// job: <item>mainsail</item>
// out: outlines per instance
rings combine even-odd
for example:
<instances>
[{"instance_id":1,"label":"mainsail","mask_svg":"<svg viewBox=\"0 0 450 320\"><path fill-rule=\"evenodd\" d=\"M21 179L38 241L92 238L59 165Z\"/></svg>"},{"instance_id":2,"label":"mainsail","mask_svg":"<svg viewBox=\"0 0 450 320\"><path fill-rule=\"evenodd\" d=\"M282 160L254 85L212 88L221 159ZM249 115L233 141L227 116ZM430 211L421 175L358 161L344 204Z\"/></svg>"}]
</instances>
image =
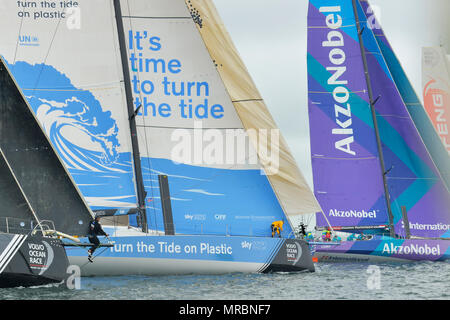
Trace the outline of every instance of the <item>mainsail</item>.
<instances>
[{"instance_id":1,"label":"mainsail","mask_svg":"<svg viewBox=\"0 0 450 320\"><path fill-rule=\"evenodd\" d=\"M4 184L10 182L12 177L15 181L9 191L2 193L2 198L9 193L13 196L6 202L2 202L1 217L27 218L38 223L43 220L51 220L58 231L81 236L87 235L89 223L92 219L92 215L61 161L52 146L32 111L6 67L3 58L0 63L0 139L2 179ZM25 209L17 210L19 206ZM20 193L16 192L18 186ZM15 201L15 205L10 202Z\"/></svg>"},{"instance_id":2,"label":"mainsail","mask_svg":"<svg viewBox=\"0 0 450 320\"><path fill-rule=\"evenodd\" d=\"M343 97L351 97L347 90L333 88L333 100L326 102L325 94L319 95L310 92L310 113L317 112L319 108L328 111L328 117L337 121L339 131L347 134L342 137L349 139L342 151L337 144L328 146L355 158L358 154L355 143L351 145L350 141L360 141L362 134L365 139L374 135L380 140L379 146L374 153L384 170L380 172L380 166L374 166L366 170L374 175L371 180L365 179L366 175L360 174L358 181L362 179L369 185L385 183L386 189L383 196L390 201L381 204L385 224L393 224L397 234L404 234L401 208L406 207L412 235L427 237L446 237L450 223L450 197L447 189L417 130L393 78L372 30L367 27L367 19L359 1L310 1L310 18L313 12L321 14L322 25L318 29L323 33L312 36L316 25L310 24L309 46L308 51L321 55L334 73L324 74L322 81L324 87L326 81L343 85L349 81L343 76L348 68L354 71L359 79L362 94L371 93L370 104L374 109L375 119L371 116L367 118L366 124L373 123L377 128L368 135L357 129L357 121L362 118L351 102L341 101L347 103L346 107L338 104ZM326 204L335 192L337 185L332 190L319 185L314 187L317 196L322 193ZM350 180L348 189L340 192L349 192L353 199L367 198L366 193L356 191ZM309 73L312 84L319 73L314 71L313 61L308 61ZM345 215L353 209L351 201L341 211L340 218L346 219ZM351 43L356 47L361 47L363 51L359 52L355 49L350 55L346 50ZM335 142L332 126L326 133L329 141ZM344 37L344 27L353 31L353 37ZM316 176L321 174L321 169L313 162L313 171ZM312 147L319 142L314 140L318 135L311 130ZM356 165L349 165L348 173L360 166L357 161ZM325 213L335 218L335 211L324 209ZM337 180L338 175L329 175L328 180ZM329 159L330 166L334 166L335 159ZM367 206L362 212L370 212L371 207ZM367 82L364 78L364 71L368 73ZM364 62L364 70L359 66ZM359 28L359 36L355 31ZM313 161L316 154L312 153ZM380 194L373 191L372 195ZM311 121L316 121L313 115Z\"/></svg>"},{"instance_id":3,"label":"mainsail","mask_svg":"<svg viewBox=\"0 0 450 320\"><path fill-rule=\"evenodd\" d=\"M320 207L308 187L279 131L241 61L211 1L153 0L90 1L80 0L76 9L90 13L82 15L82 27L77 29L76 10L72 12L73 17L61 7L43 10L41 2L34 1L35 7L18 8L16 3L0 4L0 25L4 30L14 29L0 44L0 53L7 58L26 95L79 187L92 208L136 208L139 204L145 204L149 229L165 230L158 179L165 175L169 185L175 232L189 234L270 235L270 224L277 219L289 222L289 216L320 211ZM32 13L53 10L67 15L52 20ZM131 88L134 112L128 114L126 101L130 98L125 92ZM143 187L132 171L140 166ZM292 232L291 224L285 223L285 235ZM134 138L138 141L138 148L132 147ZM125 60L121 58L124 45L126 51ZM135 125L137 136L131 139ZM123 72L123 63L127 65L127 72Z\"/></svg>"},{"instance_id":4,"label":"mainsail","mask_svg":"<svg viewBox=\"0 0 450 320\"><path fill-rule=\"evenodd\" d=\"M315 194L324 212L332 226L364 226L385 225L389 222L385 196L381 177L382 173L374 128L364 76L364 71L355 19L351 1L310 1L308 12L308 97L312 163ZM317 218L317 226L327 226L327 221L318 213Z\"/></svg>"}]
</instances>

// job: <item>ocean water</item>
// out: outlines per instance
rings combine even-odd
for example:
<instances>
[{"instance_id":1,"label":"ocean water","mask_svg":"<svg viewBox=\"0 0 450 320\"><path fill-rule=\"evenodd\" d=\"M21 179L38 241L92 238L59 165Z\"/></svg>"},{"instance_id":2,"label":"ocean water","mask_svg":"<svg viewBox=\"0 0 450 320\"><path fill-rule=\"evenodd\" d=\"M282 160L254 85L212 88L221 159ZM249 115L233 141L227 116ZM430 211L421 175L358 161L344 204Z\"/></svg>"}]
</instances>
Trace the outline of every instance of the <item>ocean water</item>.
<instances>
[{"instance_id":1,"label":"ocean water","mask_svg":"<svg viewBox=\"0 0 450 320\"><path fill-rule=\"evenodd\" d=\"M399 299L416 300L450 300L450 261L446 262L391 263L373 265L366 263L316 263L316 272L312 273L237 274L215 275L144 276L100 277L82 277L80 289L68 289L66 284L27 288L0 289L0 300L170 300L327 300L395 300Z\"/></svg>"}]
</instances>

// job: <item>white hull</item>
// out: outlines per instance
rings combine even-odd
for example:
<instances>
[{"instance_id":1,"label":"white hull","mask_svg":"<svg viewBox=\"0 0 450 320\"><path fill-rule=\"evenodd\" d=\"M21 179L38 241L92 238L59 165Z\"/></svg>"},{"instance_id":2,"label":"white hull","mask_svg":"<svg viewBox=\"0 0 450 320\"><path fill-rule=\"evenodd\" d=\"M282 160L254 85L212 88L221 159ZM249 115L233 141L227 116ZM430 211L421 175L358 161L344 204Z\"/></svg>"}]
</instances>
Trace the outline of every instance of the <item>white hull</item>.
<instances>
[{"instance_id":1,"label":"white hull","mask_svg":"<svg viewBox=\"0 0 450 320\"><path fill-rule=\"evenodd\" d=\"M260 263L253 263L218 261L191 260L146 258L131 258L97 257L93 263L88 262L87 257L69 257L69 263L80 266L82 276L111 276L134 275L148 275L152 276L157 275L199 274L221 274L242 272L243 273L254 273L261 269L265 265Z\"/></svg>"},{"instance_id":2,"label":"white hull","mask_svg":"<svg viewBox=\"0 0 450 320\"><path fill-rule=\"evenodd\" d=\"M154 275L193 274L220 274L241 272L243 273L314 270L310 249L305 241L296 239L239 236L187 235L168 236L155 233L145 234L132 228L122 227L109 228L105 226L105 231L112 235L111 239L114 243L113 247L99 248L95 251L93 264L87 260L87 247L81 247L77 244L66 249L70 264L80 266L82 276ZM100 242L107 242L103 237ZM82 239L86 246L87 239Z\"/></svg>"}]
</instances>

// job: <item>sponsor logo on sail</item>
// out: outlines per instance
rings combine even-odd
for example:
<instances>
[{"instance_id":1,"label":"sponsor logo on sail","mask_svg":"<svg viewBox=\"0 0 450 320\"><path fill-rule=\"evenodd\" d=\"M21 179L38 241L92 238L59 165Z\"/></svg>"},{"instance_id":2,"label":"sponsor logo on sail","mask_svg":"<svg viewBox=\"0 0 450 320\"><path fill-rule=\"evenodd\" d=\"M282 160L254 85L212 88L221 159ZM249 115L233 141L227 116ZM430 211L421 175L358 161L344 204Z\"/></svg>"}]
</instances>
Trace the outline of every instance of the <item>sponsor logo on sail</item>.
<instances>
[{"instance_id":1,"label":"sponsor logo on sail","mask_svg":"<svg viewBox=\"0 0 450 320\"><path fill-rule=\"evenodd\" d=\"M206 220L206 215L198 214L185 214L184 216L185 220L199 220L203 221Z\"/></svg>"},{"instance_id":2,"label":"sponsor logo on sail","mask_svg":"<svg viewBox=\"0 0 450 320\"><path fill-rule=\"evenodd\" d=\"M329 216L344 218L369 218L374 219L377 217L376 210L367 211L363 210L344 210L330 209L329 214Z\"/></svg>"},{"instance_id":3,"label":"sponsor logo on sail","mask_svg":"<svg viewBox=\"0 0 450 320\"><path fill-rule=\"evenodd\" d=\"M423 245L415 244L411 243L411 244L396 245L391 242L384 244L382 254L386 254L407 255L413 254L422 255L427 255L440 256L441 254L440 248L439 244L435 246L428 246L427 244Z\"/></svg>"},{"instance_id":4,"label":"sponsor logo on sail","mask_svg":"<svg viewBox=\"0 0 450 320\"><path fill-rule=\"evenodd\" d=\"M39 39L37 36L31 35L20 35L19 38L19 42L18 42L20 46L39 46Z\"/></svg>"},{"instance_id":5,"label":"sponsor logo on sail","mask_svg":"<svg viewBox=\"0 0 450 320\"><path fill-rule=\"evenodd\" d=\"M215 220L222 220L220 221L226 220L226 215L224 214L215 214L214 216Z\"/></svg>"},{"instance_id":6,"label":"sponsor logo on sail","mask_svg":"<svg viewBox=\"0 0 450 320\"><path fill-rule=\"evenodd\" d=\"M339 30L342 26L343 21L340 14L341 10L341 6L326 6L318 8L320 12L324 13L326 26L330 29L326 36L326 40L322 42L322 47L330 49L328 56L330 65L325 68L330 74L327 84L333 86L332 94L334 101L334 105L335 121L338 127L332 129L332 134L338 136L338 140L335 143L335 149L354 156L356 154L351 145L354 141L352 121L351 107L349 101L350 93L346 86L349 82L344 77L347 68L345 64L346 58L346 54L343 49L344 45L344 37L341 31Z\"/></svg>"}]
</instances>

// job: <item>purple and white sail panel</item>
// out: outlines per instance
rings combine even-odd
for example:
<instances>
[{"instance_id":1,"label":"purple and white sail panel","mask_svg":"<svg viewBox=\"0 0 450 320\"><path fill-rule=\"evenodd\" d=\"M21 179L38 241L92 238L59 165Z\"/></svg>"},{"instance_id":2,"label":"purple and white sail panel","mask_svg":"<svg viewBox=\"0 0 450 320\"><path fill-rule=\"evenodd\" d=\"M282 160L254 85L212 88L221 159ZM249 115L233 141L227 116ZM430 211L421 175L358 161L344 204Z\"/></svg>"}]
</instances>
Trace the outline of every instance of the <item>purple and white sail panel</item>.
<instances>
[{"instance_id":1,"label":"purple and white sail panel","mask_svg":"<svg viewBox=\"0 0 450 320\"><path fill-rule=\"evenodd\" d=\"M381 52L387 65L398 90L400 93L409 113L435 164L440 173L443 180L450 191L450 160L449 155L438 133L434 129L433 124L430 120L425 109L420 101L398 59L374 14L374 13L367 0L361 0L360 3L367 17L367 27L371 29L374 34ZM440 121L444 120L441 116ZM427 99L425 97L425 105Z\"/></svg>"},{"instance_id":2,"label":"purple and white sail panel","mask_svg":"<svg viewBox=\"0 0 450 320\"><path fill-rule=\"evenodd\" d=\"M386 175L396 234L404 234L401 207L406 207L412 235L424 237L440 237L449 235L448 229L450 225L450 197L446 187L436 167L415 126L399 91L395 83L371 28L365 27L362 35L367 61L368 71L373 92L373 100L378 98L375 107L386 171ZM356 0L358 16L361 26L367 26L367 18L360 3Z\"/></svg>"},{"instance_id":3,"label":"purple and white sail panel","mask_svg":"<svg viewBox=\"0 0 450 320\"><path fill-rule=\"evenodd\" d=\"M353 8L351 0L310 0L308 14L308 98L312 163L315 194L331 226L364 226L387 225L388 219L379 156L377 149L373 120L370 109L363 64ZM329 225L321 214L317 214L317 226Z\"/></svg>"}]
</instances>

